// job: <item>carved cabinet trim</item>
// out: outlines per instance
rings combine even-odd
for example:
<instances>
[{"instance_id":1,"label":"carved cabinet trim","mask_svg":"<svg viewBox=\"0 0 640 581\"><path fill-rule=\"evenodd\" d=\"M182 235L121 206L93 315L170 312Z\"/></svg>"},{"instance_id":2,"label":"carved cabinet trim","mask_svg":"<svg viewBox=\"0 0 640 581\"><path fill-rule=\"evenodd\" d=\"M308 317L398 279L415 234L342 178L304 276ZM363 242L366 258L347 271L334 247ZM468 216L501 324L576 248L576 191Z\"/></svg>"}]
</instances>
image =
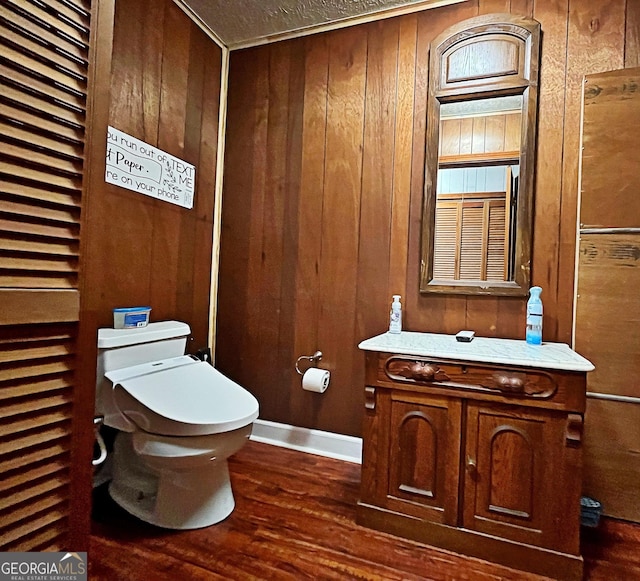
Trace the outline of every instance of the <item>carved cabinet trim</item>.
<instances>
[{"instance_id":1,"label":"carved cabinet trim","mask_svg":"<svg viewBox=\"0 0 640 581\"><path fill-rule=\"evenodd\" d=\"M557 393L558 385L553 375L544 371L512 367L504 368L473 363L462 363L448 362L401 355L393 355L384 362L382 369L385 378L394 382L413 383L420 385L432 385L457 390L495 391L509 397L528 397L540 399L550 399Z\"/></svg>"}]
</instances>

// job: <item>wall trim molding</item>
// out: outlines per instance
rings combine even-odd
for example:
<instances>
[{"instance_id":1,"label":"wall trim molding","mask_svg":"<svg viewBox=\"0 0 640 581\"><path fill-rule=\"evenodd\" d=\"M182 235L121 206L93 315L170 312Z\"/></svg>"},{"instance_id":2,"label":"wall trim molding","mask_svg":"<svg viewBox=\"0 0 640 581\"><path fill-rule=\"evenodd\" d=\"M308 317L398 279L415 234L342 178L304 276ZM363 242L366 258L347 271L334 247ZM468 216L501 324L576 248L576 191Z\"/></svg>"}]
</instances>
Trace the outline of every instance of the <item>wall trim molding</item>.
<instances>
[{"instance_id":1,"label":"wall trim molding","mask_svg":"<svg viewBox=\"0 0 640 581\"><path fill-rule=\"evenodd\" d=\"M629 396L613 394L593 392L586 391L587 398L604 400L622 403L640 404L640 398L638 397Z\"/></svg>"},{"instance_id":2,"label":"wall trim molding","mask_svg":"<svg viewBox=\"0 0 640 581\"><path fill-rule=\"evenodd\" d=\"M172 0L196 25L214 42L222 49L227 49L228 47L210 27L182 0Z\"/></svg>"},{"instance_id":3,"label":"wall trim molding","mask_svg":"<svg viewBox=\"0 0 640 581\"><path fill-rule=\"evenodd\" d=\"M222 203L224 168L224 160L226 140L226 132L230 54L227 48L221 47L221 56L220 87L216 171L214 198L214 206L212 252L211 280L210 285L209 324L209 339L208 344L211 350L212 360L215 363L216 341L216 329L219 282L219 267L222 221Z\"/></svg>"},{"instance_id":4,"label":"wall trim molding","mask_svg":"<svg viewBox=\"0 0 640 581\"><path fill-rule=\"evenodd\" d=\"M251 440L336 459L360 464L362 456L362 438L290 425L258 419L253 424Z\"/></svg>"}]
</instances>

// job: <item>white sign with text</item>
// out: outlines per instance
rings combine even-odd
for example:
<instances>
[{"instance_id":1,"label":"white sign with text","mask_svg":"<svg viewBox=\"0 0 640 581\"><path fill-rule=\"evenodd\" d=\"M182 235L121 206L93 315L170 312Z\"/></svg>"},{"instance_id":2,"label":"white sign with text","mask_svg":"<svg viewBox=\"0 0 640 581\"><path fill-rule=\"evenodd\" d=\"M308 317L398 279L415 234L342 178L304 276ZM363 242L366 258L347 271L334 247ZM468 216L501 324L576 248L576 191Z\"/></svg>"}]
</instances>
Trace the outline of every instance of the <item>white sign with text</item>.
<instances>
[{"instance_id":1,"label":"white sign with text","mask_svg":"<svg viewBox=\"0 0 640 581\"><path fill-rule=\"evenodd\" d=\"M105 181L115 185L190 209L193 205L195 186L195 170L194 166L119 130L108 126Z\"/></svg>"}]
</instances>

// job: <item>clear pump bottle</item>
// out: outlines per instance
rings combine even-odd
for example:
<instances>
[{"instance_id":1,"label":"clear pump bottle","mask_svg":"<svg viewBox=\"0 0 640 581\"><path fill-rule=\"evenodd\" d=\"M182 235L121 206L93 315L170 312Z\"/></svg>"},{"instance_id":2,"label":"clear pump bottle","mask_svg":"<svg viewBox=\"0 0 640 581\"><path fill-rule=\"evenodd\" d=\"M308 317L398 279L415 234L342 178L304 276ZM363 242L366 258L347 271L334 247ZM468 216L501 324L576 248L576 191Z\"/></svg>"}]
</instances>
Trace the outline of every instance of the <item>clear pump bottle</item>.
<instances>
[{"instance_id":1,"label":"clear pump bottle","mask_svg":"<svg viewBox=\"0 0 640 581\"><path fill-rule=\"evenodd\" d=\"M543 310L543 305L540 296L543 288L535 286L530 289L530 297L527 303L526 334L526 343L533 345L542 345L542 340Z\"/></svg>"},{"instance_id":2,"label":"clear pump bottle","mask_svg":"<svg viewBox=\"0 0 640 581\"><path fill-rule=\"evenodd\" d=\"M400 295L393 295L393 301L391 307L390 316L389 333L400 333L402 329L402 310L400 301L401 297Z\"/></svg>"}]
</instances>

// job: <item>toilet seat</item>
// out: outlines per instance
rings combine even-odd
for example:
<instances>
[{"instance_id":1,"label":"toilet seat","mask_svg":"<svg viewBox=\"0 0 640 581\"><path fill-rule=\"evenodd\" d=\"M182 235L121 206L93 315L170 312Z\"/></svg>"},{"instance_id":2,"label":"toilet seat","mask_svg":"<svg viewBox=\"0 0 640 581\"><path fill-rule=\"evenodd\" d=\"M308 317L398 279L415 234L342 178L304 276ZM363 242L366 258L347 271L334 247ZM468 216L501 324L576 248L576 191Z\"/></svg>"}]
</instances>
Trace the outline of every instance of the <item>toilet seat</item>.
<instances>
[{"instance_id":1,"label":"toilet seat","mask_svg":"<svg viewBox=\"0 0 640 581\"><path fill-rule=\"evenodd\" d=\"M232 431L251 424L258 417L258 403L254 396L207 363L185 356L173 358L116 370L104 374L112 383L114 400L122 415L132 424L130 431L135 431L136 427L149 433L170 436L200 436Z\"/></svg>"}]
</instances>

